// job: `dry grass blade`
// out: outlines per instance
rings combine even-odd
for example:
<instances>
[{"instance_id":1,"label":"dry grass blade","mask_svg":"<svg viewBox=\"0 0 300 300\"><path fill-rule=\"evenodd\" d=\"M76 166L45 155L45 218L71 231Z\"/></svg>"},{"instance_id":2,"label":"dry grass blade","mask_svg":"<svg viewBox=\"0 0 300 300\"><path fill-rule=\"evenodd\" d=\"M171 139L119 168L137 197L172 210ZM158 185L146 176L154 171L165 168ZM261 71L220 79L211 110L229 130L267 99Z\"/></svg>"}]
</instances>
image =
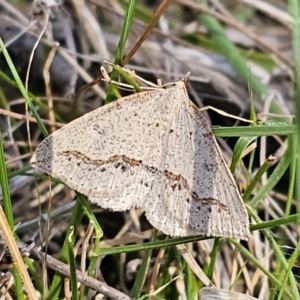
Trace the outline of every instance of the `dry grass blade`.
<instances>
[{"instance_id":1,"label":"dry grass blade","mask_svg":"<svg viewBox=\"0 0 300 300\"><path fill-rule=\"evenodd\" d=\"M200 290L199 295L199 300L257 300L259 299L244 294L226 290L222 289L218 289L213 287L205 287Z\"/></svg>"},{"instance_id":2,"label":"dry grass blade","mask_svg":"<svg viewBox=\"0 0 300 300\"><path fill-rule=\"evenodd\" d=\"M172 1L170 0L163 0L162 4L159 7L155 13L155 14L151 20L150 24L149 24L144 32L134 46L125 57L122 61L122 66L125 66L130 60L140 47L147 38L150 33L156 25L159 20L164 12L165 12Z\"/></svg>"},{"instance_id":3,"label":"dry grass blade","mask_svg":"<svg viewBox=\"0 0 300 300\"><path fill-rule=\"evenodd\" d=\"M38 297L32 282L28 273L17 245L14 237L12 233L6 220L6 218L1 205L0 206L0 229L2 232L1 236L3 236L3 238L14 262L15 267L17 268L23 280L24 286L29 298L33 300L38 300Z\"/></svg>"},{"instance_id":4,"label":"dry grass blade","mask_svg":"<svg viewBox=\"0 0 300 300\"><path fill-rule=\"evenodd\" d=\"M177 247L177 248L180 252L182 256L192 270L205 286L214 286L214 285L209 279L203 271L199 266L189 251L184 244L183 244L175 246Z\"/></svg>"},{"instance_id":5,"label":"dry grass blade","mask_svg":"<svg viewBox=\"0 0 300 300\"><path fill-rule=\"evenodd\" d=\"M27 120L30 122L37 123L36 119L33 117L26 115L19 114L11 111L5 110L0 108L0 115L8 116L13 118L16 119L27 121ZM57 128L63 127L66 124L44 119L42 119L43 123Z\"/></svg>"}]
</instances>

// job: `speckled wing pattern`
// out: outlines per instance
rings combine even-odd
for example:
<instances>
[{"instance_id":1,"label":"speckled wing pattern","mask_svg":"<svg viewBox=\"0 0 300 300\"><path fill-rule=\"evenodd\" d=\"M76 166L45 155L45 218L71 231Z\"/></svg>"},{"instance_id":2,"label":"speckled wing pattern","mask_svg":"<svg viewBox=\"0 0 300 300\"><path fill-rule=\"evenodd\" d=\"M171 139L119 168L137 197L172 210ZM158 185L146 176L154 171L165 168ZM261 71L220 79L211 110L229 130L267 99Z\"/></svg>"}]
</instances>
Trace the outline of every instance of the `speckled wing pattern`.
<instances>
[{"instance_id":1,"label":"speckled wing pattern","mask_svg":"<svg viewBox=\"0 0 300 300\"><path fill-rule=\"evenodd\" d=\"M90 201L102 207L116 211L122 211L134 208L139 208L144 211L147 218L154 227L168 235L173 236L203 235L247 239L250 234L247 212L234 180L225 162L215 139L202 113L189 99L184 81L179 81L169 88L161 88L127 96L93 111L71 122L48 137L38 146L31 160L33 166L64 182L69 186L87 196Z\"/></svg>"}]
</instances>

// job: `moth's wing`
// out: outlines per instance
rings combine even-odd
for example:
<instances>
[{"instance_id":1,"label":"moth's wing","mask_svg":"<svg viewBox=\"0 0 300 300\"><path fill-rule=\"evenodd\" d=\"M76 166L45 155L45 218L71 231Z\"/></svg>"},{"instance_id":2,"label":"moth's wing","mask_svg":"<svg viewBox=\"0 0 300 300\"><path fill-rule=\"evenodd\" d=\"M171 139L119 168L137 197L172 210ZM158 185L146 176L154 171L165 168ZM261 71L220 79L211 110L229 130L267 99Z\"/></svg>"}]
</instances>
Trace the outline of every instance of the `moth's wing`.
<instances>
[{"instance_id":1,"label":"moth's wing","mask_svg":"<svg viewBox=\"0 0 300 300\"><path fill-rule=\"evenodd\" d=\"M91 201L104 208L120 211L138 207L143 208L143 203L148 200L148 195L159 170L163 153L165 147L161 145L162 127L170 123L169 116L161 114L160 111L165 111L163 96L165 89L154 90L128 96L95 110L71 122L48 137L38 146L31 160L32 165L61 180L69 186L89 197Z\"/></svg>"},{"instance_id":2,"label":"moth's wing","mask_svg":"<svg viewBox=\"0 0 300 300\"><path fill-rule=\"evenodd\" d=\"M175 103L181 103L173 113L169 132L167 150L165 157L165 169L162 184L154 183L150 198L155 199L154 203L146 201L144 208L148 219L153 226L163 232L172 236L201 235L239 238L246 239L250 235L248 218L245 207L233 178L222 156L216 141L203 115L195 105L189 100L183 83L178 81L176 94L172 89L167 97ZM156 181L162 180L156 177Z\"/></svg>"}]
</instances>

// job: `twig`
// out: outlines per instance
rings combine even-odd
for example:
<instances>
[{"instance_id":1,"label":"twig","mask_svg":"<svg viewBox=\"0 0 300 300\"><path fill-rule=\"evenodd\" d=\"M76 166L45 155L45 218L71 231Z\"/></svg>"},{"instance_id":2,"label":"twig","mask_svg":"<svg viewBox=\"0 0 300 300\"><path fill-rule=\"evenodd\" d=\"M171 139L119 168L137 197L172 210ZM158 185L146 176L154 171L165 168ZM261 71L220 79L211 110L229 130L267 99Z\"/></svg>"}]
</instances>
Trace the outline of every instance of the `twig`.
<instances>
[{"instance_id":1,"label":"twig","mask_svg":"<svg viewBox=\"0 0 300 300\"><path fill-rule=\"evenodd\" d=\"M118 300L118 299L123 300L131 300L132 298L121 292L92 277L88 276L81 272L77 270L76 272L77 280L81 283L91 288L97 292L101 293L107 297ZM18 246L21 252L25 253L28 251L30 257L39 261L40 262L45 261L48 267L65 276L70 277L70 267L66 264L65 264L54 258L34 248L28 250L28 245L21 242L17 242Z\"/></svg>"}]
</instances>

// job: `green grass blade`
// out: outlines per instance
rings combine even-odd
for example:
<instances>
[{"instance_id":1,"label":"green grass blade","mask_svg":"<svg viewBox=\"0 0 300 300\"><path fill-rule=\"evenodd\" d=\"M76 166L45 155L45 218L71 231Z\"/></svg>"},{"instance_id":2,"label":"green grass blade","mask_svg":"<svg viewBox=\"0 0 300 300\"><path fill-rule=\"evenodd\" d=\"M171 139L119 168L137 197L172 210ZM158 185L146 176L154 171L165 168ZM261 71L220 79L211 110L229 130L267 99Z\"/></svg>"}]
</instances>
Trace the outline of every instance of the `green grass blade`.
<instances>
[{"instance_id":1,"label":"green grass blade","mask_svg":"<svg viewBox=\"0 0 300 300\"><path fill-rule=\"evenodd\" d=\"M265 230L264 233L270 244L273 250L276 257L283 266L283 271L286 272L287 276L289 277L290 285L292 288L291 290L292 294L292 298L290 299L300 299L299 292L296 281L295 280L294 274L291 272L287 272L289 268L289 264L286 259L279 246L276 242L269 230ZM277 289L280 289L282 286L282 282L283 281L276 279L276 281L271 280L276 286ZM262 223L258 216L251 212L251 216L254 218L257 223ZM284 289L284 294L290 297L290 291L288 287L285 291ZM277 280L280 281L278 285ZM272 279L268 276L270 280Z\"/></svg>"},{"instance_id":2,"label":"green grass blade","mask_svg":"<svg viewBox=\"0 0 300 300\"><path fill-rule=\"evenodd\" d=\"M184 261L183 264L183 271L184 277L183 277L185 285L185 292L187 299L193 299L197 300L198 299L197 295L198 295L199 288L199 284L197 278L196 278L194 273L190 267L187 262Z\"/></svg>"},{"instance_id":3,"label":"green grass blade","mask_svg":"<svg viewBox=\"0 0 300 300\"><path fill-rule=\"evenodd\" d=\"M42 101L37 97L31 93L29 91L28 93L29 99L33 99L31 100L38 105L42 110L43 112L47 112L49 109L49 107ZM10 78L4 73L0 70L0 79L4 82L11 86L15 88L17 88L19 87L17 83ZM59 116L55 114L56 120L60 122L63 120L59 117Z\"/></svg>"},{"instance_id":4,"label":"green grass blade","mask_svg":"<svg viewBox=\"0 0 300 300\"><path fill-rule=\"evenodd\" d=\"M14 231L14 222L12 210L10 194L8 182L7 169L6 171L5 157L3 145L2 132L1 127L0 130L0 185L2 189L3 201L4 210L7 221L13 233ZM24 299L23 285L22 283L21 276L18 271L14 263L13 265L13 274L15 281L16 288L17 298L21 300ZM15 232L14 235L17 239Z\"/></svg>"},{"instance_id":5,"label":"green grass blade","mask_svg":"<svg viewBox=\"0 0 300 300\"><path fill-rule=\"evenodd\" d=\"M206 268L204 271L209 279L212 280L213 273L215 269L215 265L217 260L218 251L219 251L220 238L216 238L214 241L214 245L212 250L210 254L210 261L207 272L206 273Z\"/></svg>"},{"instance_id":6,"label":"green grass blade","mask_svg":"<svg viewBox=\"0 0 300 300\"><path fill-rule=\"evenodd\" d=\"M126 43L132 23L136 6L137 2L136 0L130 0L129 3L124 22L120 38L115 57L115 59L114 63L117 65L121 65L124 53L124 51ZM109 89L105 102L106 104L111 102L115 99L113 94ZM118 71L117 70L113 70L111 74L111 79L114 81L118 81L119 75Z\"/></svg>"},{"instance_id":7,"label":"green grass blade","mask_svg":"<svg viewBox=\"0 0 300 300\"><path fill-rule=\"evenodd\" d=\"M115 57L115 64L120 66L123 58L125 47L133 20L137 2L136 0L130 0L128 4L128 6L121 34L118 46Z\"/></svg>"},{"instance_id":8,"label":"green grass blade","mask_svg":"<svg viewBox=\"0 0 300 300\"><path fill-rule=\"evenodd\" d=\"M253 256L251 252L250 252L245 248L237 241L233 239L230 239L231 241L236 247L243 255L245 257L250 261L265 274L272 283L279 289L281 285L281 283L275 276L272 272L266 269L260 261ZM293 298L293 296L290 292L286 290L285 293L285 294L288 298L289 299L293 300L299 298Z\"/></svg>"},{"instance_id":9,"label":"green grass blade","mask_svg":"<svg viewBox=\"0 0 300 300\"><path fill-rule=\"evenodd\" d=\"M217 136L222 137L236 137L247 136L249 137L266 136L280 135L285 136L291 134L296 134L297 132L296 126L292 125L282 126L283 125L271 126L266 125L262 125L260 126L252 126L250 129L249 126L227 127L216 128L212 128L213 133Z\"/></svg>"},{"instance_id":10,"label":"green grass blade","mask_svg":"<svg viewBox=\"0 0 300 300\"><path fill-rule=\"evenodd\" d=\"M255 224L250 226L251 231L259 230L263 230L269 228L285 225L297 222L297 220L300 216L299 212L298 214L291 215L286 217L278 218L273 220L267 221L265 221L261 223Z\"/></svg>"},{"instance_id":11,"label":"green grass blade","mask_svg":"<svg viewBox=\"0 0 300 300\"><path fill-rule=\"evenodd\" d=\"M70 234L71 227L75 231L73 232L77 232L78 226L80 225L83 214L82 203L81 199L82 197L81 195L77 195L78 199L77 198L76 204L73 210L69 224L69 228L66 235L67 238ZM57 273L54 277L50 287L49 289L49 293L47 297L48 300L57 299L63 286L63 277L61 274ZM62 247L60 255L60 260L63 262L68 263L68 252L69 242L66 237L66 239L64 241L63 247Z\"/></svg>"},{"instance_id":12,"label":"green grass blade","mask_svg":"<svg viewBox=\"0 0 300 300\"><path fill-rule=\"evenodd\" d=\"M251 181L249 185L243 195L243 198L245 202L247 202L251 194L261 179L263 175L268 169L272 164L273 160L267 159L264 163L259 169L256 173L254 177Z\"/></svg>"},{"instance_id":13,"label":"green grass blade","mask_svg":"<svg viewBox=\"0 0 300 300\"><path fill-rule=\"evenodd\" d=\"M0 38L0 47L2 51L7 63L20 91L26 102L30 110L37 121L37 123L41 131L45 137L48 135L48 132L34 107L30 98L23 84L15 67L7 51L2 39Z\"/></svg>"},{"instance_id":14,"label":"green grass blade","mask_svg":"<svg viewBox=\"0 0 300 300\"><path fill-rule=\"evenodd\" d=\"M77 278L76 273L76 262L74 252L74 239L75 241L74 232L74 228L75 227L71 226L68 233L68 253L69 257L68 258L70 269L71 285L72 295L72 299L74 300L78 300Z\"/></svg>"},{"instance_id":15,"label":"green grass blade","mask_svg":"<svg viewBox=\"0 0 300 300\"><path fill-rule=\"evenodd\" d=\"M294 144L294 139L295 137L290 135L288 138L288 146L283 156L276 167L273 172L269 177L266 184L260 188L260 189L255 195L249 203L250 206L255 207L256 207L259 202L265 197L267 193L271 191L275 186L286 171L290 164L291 163L292 153L294 149L293 142Z\"/></svg>"},{"instance_id":16,"label":"green grass blade","mask_svg":"<svg viewBox=\"0 0 300 300\"><path fill-rule=\"evenodd\" d=\"M141 294L145 283L148 272L152 254L152 249L149 249L145 251L145 254L143 258L142 263L138 271L133 287L130 293L130 296L135 299L139 297L140 297ZM156 233L155 235L154 231L151 240L153 241L155 238Z\"/></svg>"},{"instance_id":17,"label":"green grass blade","mask_svg":"<svg viewBox=\"0 0 300 300\"><path fill-rule=\"evenodd\" d=\"M239 138L239 139L235 145L233 153L233 156L230 168L231 173L234 174L239 162L241 158L242 152L253 142L258 138L255 136L252 137L243 137Z\"/></svg>"},{"instance_id":18,"label":"green grass blade","mask_svg":"<svg viewBox=\"0 0 300 300\"><path fill-rule=\"evenodd\" d=\"M3 200L4 209L7 220L10 227L13 232L14 226L14 222L12 209L11 202L7 173L5 161L5 156L4 152L2 135L2 131L0 129L0 182L2 190Z\"/></svg>"},{"instance_id":19,"label":"green grass blade","mask_svg":"<svg viewBox=\"0 0 300 300\"><path fill-rule=\"evenodd\" d=\"M165 240L159 240L138 245L134 245L122 246L111 248L103 248L97 253L95 253L91 254L97 256L102 255L106 255L115 254L126 253L145 250L152 249L157 249L163 247L168 247L173 246L179 244L186 243L208 239L207 237L199 236L190 236L188 237L172 238Z\"/></svg>"},{"instance_id":20,"label":"green grass blade","mask_svg":"<svg viewBox=\"0 0 300 300\"><path fill-rule=\"evenodd\" d=\"M294 199L295 183L296 179L297 163L297 154L296 143L294 143L294 148L292 152L292 155L290 167L290 175L288 191L286 206L285 211L285 215L288 216L290 215L292 206L292 203Z\"/></svg>"},{"instance_id":21,"label":"green grass blade","mask_svg":"<svg viewBox=\"0 0 300 300\"><path fill-rule=\"evenodd\" d=\"M289 275L293 276L292 272L292 268L296 265L299 258L300 248L300 241L298 241L297 246L295 249L288 262L288 267L285 273L283 274L281 271L282 282L282 286L276 299L279 300L281 300L283 297L285 289L288 283ZM296 295L298 294L298 300L299 298L299 294L297 285L295 281L294 280L291 282L292 286L293 294Z\"/></svg>"},{"instance_id":22,"label":"green grass blade","mask_svg":"<svg viewBox=\"0 0 300 300\"><path fill-rule=\"evenodd\" d=\"M219 22L214 18L206 14L202 13L200 16L200 22L207 28L208 34L212 37L213 41L217 44L218 48L243 79L244 81L249 83L253 90L255 94L261 96L267 92L267 88L261 84L261 81L257 77L252 74L249 77L250 70L244 58L234 44L229 40L225 34L223 29Z\"/></svg>"},{"instance_id":23,"label":"green grass blade","mask_svg":"<svg viewBox=\"0 0 300 300\"><path fill-rule=\"evenodd\" d=\"M292 26L292 36L294 61L295 61L294 77L294 102L296 113L296 122L298 138L297 140L298 158L298 162L296 166L296 178L298 183L300 179L300 150L299 152L300 146L300 56L299 52L300 46L300 4L298 0L288 0L288 9L290 14L293 19ZM299 213L300 199L300 185L296 183L296 193L298 205L297 206ZM300 223L300 218L297 222Z\"/></svg>"}]
</instances>

